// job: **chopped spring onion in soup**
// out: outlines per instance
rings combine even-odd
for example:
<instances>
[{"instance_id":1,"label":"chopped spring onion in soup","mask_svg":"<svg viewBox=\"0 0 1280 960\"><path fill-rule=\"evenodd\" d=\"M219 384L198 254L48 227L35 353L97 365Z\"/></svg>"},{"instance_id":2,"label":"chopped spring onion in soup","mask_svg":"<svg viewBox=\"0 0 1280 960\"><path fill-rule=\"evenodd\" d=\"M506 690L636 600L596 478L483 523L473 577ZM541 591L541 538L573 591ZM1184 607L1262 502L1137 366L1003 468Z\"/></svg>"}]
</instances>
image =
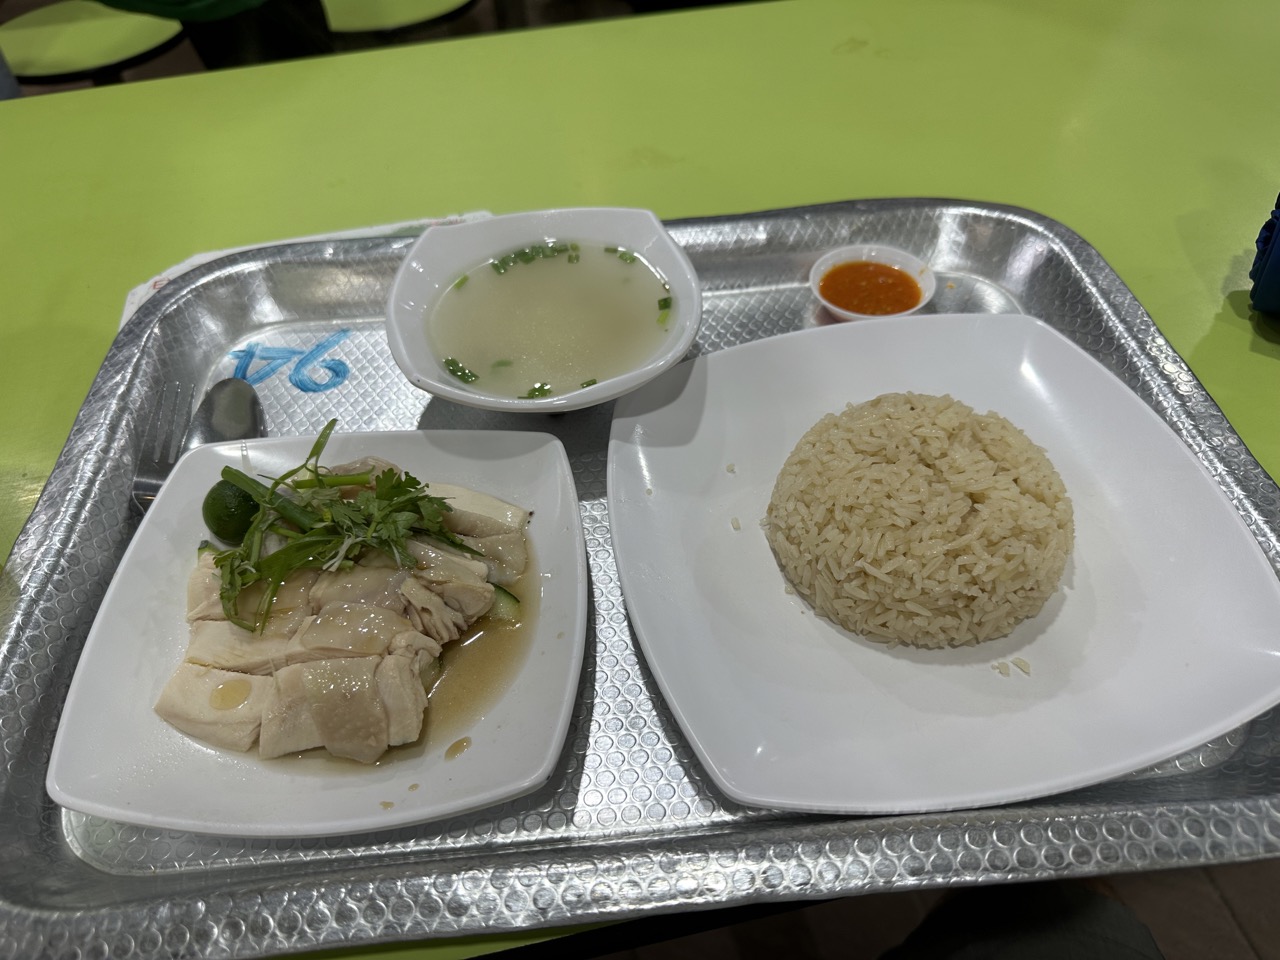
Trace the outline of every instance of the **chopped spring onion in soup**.
<instances>
[{"instance_id":1,"label":"chopped spring onion in soup","mask_svg":"<svg viewBox=\"0 0 1280 960\"><path fill-rule=\"evenodd\" d=\"M535 398L569 393L619 375L641 365L659 351L667 334L673 301L668 283L637 252L612 246L547 239L481 264L453 282L426 320L429 341L451 375L485 393L518 398Z\"/></svg>"}]
</instances>

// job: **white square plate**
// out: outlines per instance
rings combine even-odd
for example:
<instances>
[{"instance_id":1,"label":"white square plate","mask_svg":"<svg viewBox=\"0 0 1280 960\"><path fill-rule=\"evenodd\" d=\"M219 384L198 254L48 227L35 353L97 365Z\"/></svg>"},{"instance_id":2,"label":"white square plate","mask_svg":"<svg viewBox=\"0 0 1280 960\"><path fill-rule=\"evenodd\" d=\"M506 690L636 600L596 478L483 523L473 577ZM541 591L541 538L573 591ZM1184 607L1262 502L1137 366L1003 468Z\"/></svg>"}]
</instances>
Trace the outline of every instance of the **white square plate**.
<instances>
[{"instance_id":1,"label":"white square plate","mask_svg":"<svg viewBox=\"0 0 1280 960\"><path fill-rule=\"evenodd\" d=\"M1234 507L1194 455L1140 398L1087 354L1045 324L1030 317L965 315L862 321L787 334L688 361L617 403L609 451L609 510L623 593L647 662L696 753L725 794L751 805L835 813L919 812L1010 802L1098 782L1153 763L1218 736L1280 701L1280 583ZM760 527L777 473L800 436L824 414L887 392L939 393L1006 416L1049 452L1075 505L1076 543L1061 589L1040 614L1004 638L961 650L930 651L872 643L815 616L804 600L789 593ZM992 669L1017 657L1029 664L1030 674Z\"/></svg>"},{"instance_id":2,"label":"white square plate","mask_svg":"<svg viewBox=\"0 0 1280 960\"><path fill-rule=\"evenodd\" d=\"M511 684L484 715L464 731L471 744L458 755L446 759L447 742L395 749L370 767L305 758L270 761L205 745L163 722L151 708L186 649L185 589L200 540L208 537L199 513L204 494L227 464L274 477L304 460L315 438L270 439L247 443L249 468L243 468L240 443L201 446L180 461L140 525L103 600L73 678L53 748L46 785L54 801L81 812L144 826L235 836L301 837L344 834L418 823L492 805L532 791L547 781L561 752L576 696L585 641L587 573L577 499L564 447L556 438L539 432L427 431L333 435L321 461L330 465L373 454L392 461L426 483L460 484L532 510L528 537L536 567L541 606L530 648Z\"/></svg>"}]
</instances>

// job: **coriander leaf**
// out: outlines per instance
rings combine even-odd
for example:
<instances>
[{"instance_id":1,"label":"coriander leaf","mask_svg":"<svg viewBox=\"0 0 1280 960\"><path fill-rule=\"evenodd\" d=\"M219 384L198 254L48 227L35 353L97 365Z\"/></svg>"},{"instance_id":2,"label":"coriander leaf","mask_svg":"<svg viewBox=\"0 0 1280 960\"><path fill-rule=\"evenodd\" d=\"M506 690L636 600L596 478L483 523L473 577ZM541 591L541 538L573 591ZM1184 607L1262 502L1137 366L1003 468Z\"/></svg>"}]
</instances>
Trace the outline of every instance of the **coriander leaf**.
<instances>
[{"instance_id":1,"label":"coriander leaf","mask_svg":"<svg viewBox=\"0 0 1280 960\"><path fill-rule=\"evenodd\" d=\"M445 526L443 517L452 510L446 499L427 494L427 486L411 475L388 468L377 474L335 475L324 471L319 460L337 422L332 419L321 432L304 462L266 484L226 466L222 476L253 495L259 507L240 546L215 554L214 562L220 573L220 600L225 616L234 624L256 632L264 626L279 588L290 574L305 569L339 570L353 565L363 553L373 550L384 552L402 567L416 563L407 543L415 537L428 537L471 555L479 554ZM238 601L243 590L256 583L263 583L263 596L251 619L241 615ZM272 542L285 541L279 549L267 552L267 533L273 534ZM344 498L340 489L354 486L362 487L351 498Z\"/></svg>"}]
</instances>

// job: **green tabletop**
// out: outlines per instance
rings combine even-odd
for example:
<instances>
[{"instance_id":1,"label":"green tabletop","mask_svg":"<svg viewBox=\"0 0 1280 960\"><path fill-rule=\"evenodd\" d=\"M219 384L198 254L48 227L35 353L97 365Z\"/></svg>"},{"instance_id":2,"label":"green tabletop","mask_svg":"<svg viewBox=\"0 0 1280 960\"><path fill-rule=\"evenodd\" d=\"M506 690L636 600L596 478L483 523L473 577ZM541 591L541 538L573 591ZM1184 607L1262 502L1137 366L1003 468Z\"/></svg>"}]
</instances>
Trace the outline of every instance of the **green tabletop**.
<instances>
[{"instance_id":1,"label":"green tabletop","mask_svg":"<svg viewBox=\"0 0 1280 960\"><path fill-rule=\"evenodd\" d=\"M951 197L1019 205L1060 220L1092 242L1141 301L1269 472L1280 477L1280 435L1272 426L1280 401L1280 327L1250 313L1247 292L1255 239L1280 189L1280 128L1274 66L1280 7L1272 0L1081 0L1060 4L997 0L781 0L551 28L0 102L0 287L6 362L0 425L0 556L6 555L40 492L117 326L127 290L196 252L477 209L501 212L560 205L617 204L651 208L664 218L715 215L854 198L909 196ZM398 948L393 956L437 956L436 948Z\"/></svg>"},{"instance_id":2,"label":"green tabletop","mask_svg":"<svg viewBox=\"0 0 1280 960\"><path fill-rule=\"evenodd\" d=\"M1272 0L1235 0L1211 6L1192 0L1079 0L1069 5L993 0L912 0L875 4L838 0L781 0L528 31L0 102L0 281L8 358L0 423L0 556L7 553L43 484L115 330L126 290L195 252L479 208L499 212L566 204L622 204L648 207L669 219L863 197L936 196L1019 204L1062 221L1098 248L1153 316L1267 469L1280 476L1278 336L1249 312L1247 275L1256 236L1280 187L1280 137L1272 67L1280 10Z\"/></svg>"}]
</instances>

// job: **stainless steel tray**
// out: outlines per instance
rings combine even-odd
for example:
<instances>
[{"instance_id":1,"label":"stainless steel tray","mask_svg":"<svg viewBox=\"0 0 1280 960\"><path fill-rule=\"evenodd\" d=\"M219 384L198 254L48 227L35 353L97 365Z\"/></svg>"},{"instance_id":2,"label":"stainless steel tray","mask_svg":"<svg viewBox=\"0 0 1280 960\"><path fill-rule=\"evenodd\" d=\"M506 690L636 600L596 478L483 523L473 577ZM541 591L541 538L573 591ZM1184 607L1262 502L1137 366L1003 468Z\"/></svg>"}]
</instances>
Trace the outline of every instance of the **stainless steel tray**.
<instances>
[{"instance_id":1,"label":"stainless steel tray","mask_svg":"<svg viewBox=\"0 0 1280 960\"><path fill-rule=\"evenodd\" d=\"M384 296L411 237L279 245L229 256L181 275L141 307L115 340L9 564L0 609L0 956L249 957L327 945L475 934L759 901L810 899L937 885L1011 881L1246 860L1280 853L1280 723L1273 711L1195 751L1097 787L1004 808L881 818L821 817L742 808L719 795L691 755L633 642L615 568L605 496L605 464L611 405L557 416L512 417L432 400L403 381L388 353L382 324ZM65 693L95 611L136 526L129 495L139 423L166 381L185 378L203 386L239 368L258 378L272 435L309 434L336 415L345 429L490 428L543 430L563 439L574 470L592 577L591 627L579 698L562 759L549 785L528 797L466 817L366 835L275 841L171 833L96 819L59 808L44 793L45 768ZM936 312L1025 312L1045 319L1106 365L1170 423L1227 491L1275 568L1280 566L1280 493L1129 291L1090 244L1060 224L1025 210L941 199L865 201L670 223L704 283L704 324L692 352L700 354L805 326L816 316L805 275L821 250L851 240L878 240L923 251L941 276Z\"/></svg>"}]
</instances>

